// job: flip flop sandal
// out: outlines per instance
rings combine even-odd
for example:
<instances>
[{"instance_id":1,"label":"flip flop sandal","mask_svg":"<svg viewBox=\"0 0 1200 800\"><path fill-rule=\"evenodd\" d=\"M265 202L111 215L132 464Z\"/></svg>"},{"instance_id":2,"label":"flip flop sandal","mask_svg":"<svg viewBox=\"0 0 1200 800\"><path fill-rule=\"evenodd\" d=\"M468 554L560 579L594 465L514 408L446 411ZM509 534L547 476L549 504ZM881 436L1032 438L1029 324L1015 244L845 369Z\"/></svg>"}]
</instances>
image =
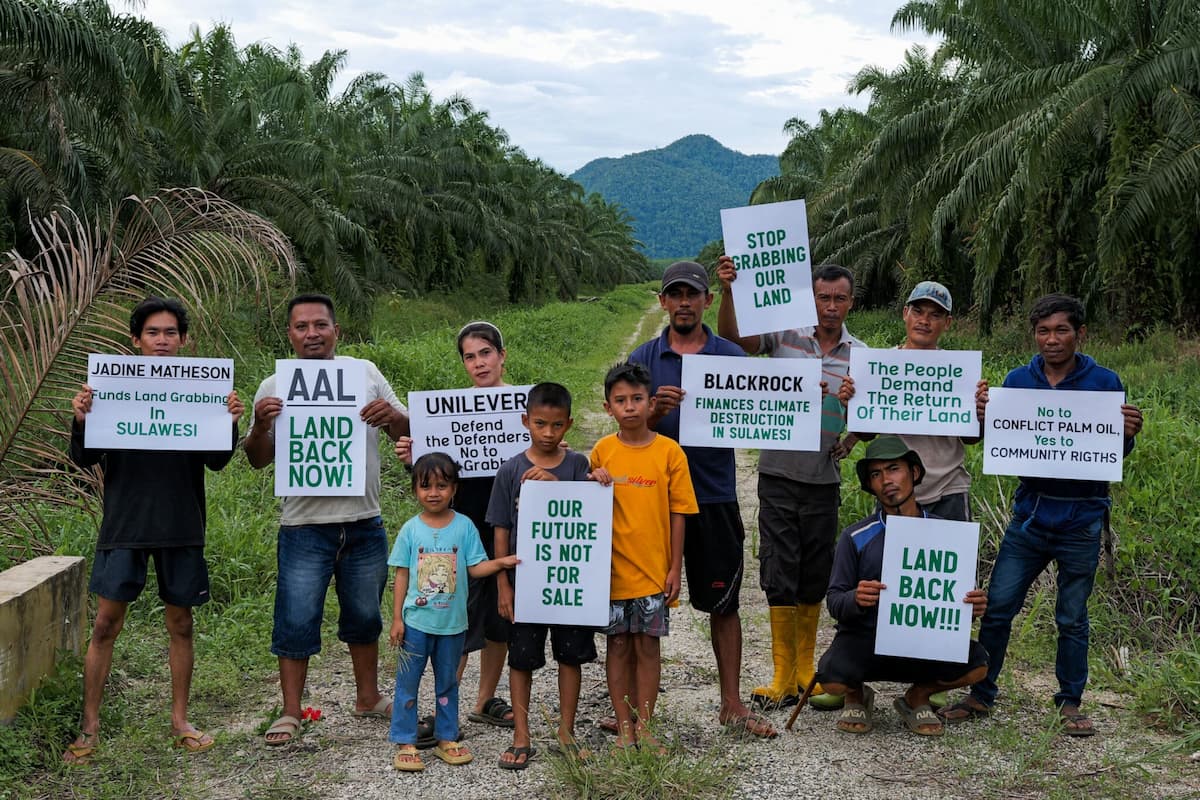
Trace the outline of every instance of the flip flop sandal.
<instances>
[{"instance_id":1,"label":"flip flop sandal","mask_svg":"<svg viewBox=\"0 0 1200 800\"><path fill-rule=\"evenodd\" d=\"M434 717L430 715L418 720L417 728L417 738L415 746L419 750L426 750L436 746L437 740L434 734Z\"/></svg>"},{"instance_id":2,"label":"flip flop sandal","mask_svg":"<svg viewBox=\"0 0 1200 800\"><path fill-rule=\"evenodd\" d=\"M914 708L909 706L903 696L894 699L893 705L910 731L918 735L935 737L944 735L944 726L942 721L927 703ZM921 726L937 726L932 730L926 729L922 731Z\"/></svg>"},{"instance_id":3,"label":"flip flop sandal","mask_svg":"<svg viewBox=\"0 0 1200 800\"><path fill-rule=\"evenodd\" d=\"M745 738L750 737L773 739L778 736L778 732L774 728L769 720L759 714L752 712L743 716L732 718L721 723L725 731Z\"/></svg>"},{"instance_id":4,"label":"flip flop sandal","mask_svg":"<svg viewBox=\"0 0 1200 800\"><path fill-rule=\"evenodd\" d=\"M513 728L515 723L513 719L505 717L514 710L506 701L498 697L492 697L485 702L481 712L471 712L468 717L470 721L488 724L498 727L507 728Z\"/></svg>"},{"instance_id":5,"label":"flip flop sandal","mask_svg":"<svg viewBox=\"0 0 1200 800\"><path fill-rule=\"evenodd\" d=\"M82 745L77 741L70 742L64 753L62 759L67 764L82 766L90 764L98 744L98 733L80 733L79 739L86 740Z\"/></svg>"},{"instance_id":6,"label":"flip flop sandal","mask_svg":"<svg viewBox=\"0 0 1200 800\"><path fill-rule=\"evenodd\" d=\"M473 760L473 755L466 746L456 742L448 744L439 744L433 748L433 754L448 764L453 765L460 765L468 763Z\"/></svg>"},{"instance_id":7,"label":"flip flop sandal","mask_svg":"<svg viewBox=\"0 0 1200 800\"><path fill-rule=\"evenodd\" d=\"M204 752L212 748L216 743L214 739L204 732L199 730L190 730L173 735L173 747L180 749L192 754ZM206 736L208 740L204 741Z\"/></svg>"},{"instance_id":8,"label":"flip flop sandal","mask_svg":"<svg viewBox=\"0 0 1200 800\"><path fill-rule=\"evenodd\" d=\"M397 771L408 772L419 772L424 770L425 766L416 748L410 745L399 747L393 759L393 766Z\"/></svg>"},{"instance_id":9,"label":"flip flop sandal","mask_svg":"<svg viewBox=\"0 0 1200 800\"><path fill-rule=\"evenodd\" d=\"M849 734L860 735L873 731L874 690L864 684L863 691L863 703L856 703L846 700L836 725L838 731ZM863 727L849 727L853 725Z\"/></svg>"},{"instance_id":10,"label":"flip flop sandal","mask_svg":"<svg viewBox=\"0 0 1200 800\"><path fill-rule=\"evenodd\" d=\"M964 700L940 708L936 713L943 722L949 724L958 724L972 720L988 718L991 712L989 708L978 708Z\"/></svg>"},{"instance_id":11,"label":"flip flop sandal","mask_svg":"<svg viewBox=\"0 0 1200 800\"><path fill-rule=\"evenodd\" d=\"M1076 737L1089 737L1095 735L1096 731L1089 718L1080 711L1066 712L1060 707L1058 713L1063 724L1062 731L1064 735ZM1081 723L1087 723L1087 727L1079 727Z\"/></svg>"},{"instance_id":12,"label":"flip flop sandal","mask_svg":"<svg viewBox=\"0 0 1200 800\"><path fill-rule=\"evenodd\" d=\"M498 759L498 766L502 769L517 771L526 769L529 765L530 761L537 755L537 750L532 747L522 747L510 746L503 753L513 755L514 761L507 761L502 758ZM524 756L524 760L520 761L514 760Z\"/></svg>"},{"instance_id":13,"label":"flip flop sandal","mask_svg":"<svg viewBox=\"0 0 1200 800\"><path fill-rule=\"evenodd\" d=\"M359 718L391 719L391 712L392 700L382 696L380 699L371 709L361 710L356 709L351 712L353 716Z\"/></svg>"},{"instance_id":14,"label":"flip flop sandal","mask_svg":"<svg viewBox=\"0 0 1200 800\"><path fill-rule=\"evenodd\" d=\"M301 720L289 715L282 715L263 733L265 744L270 747L277 747L289 744L298 739L302 728ZM287 734L287 738L273 740L267 737L278 734Z\"/></svg>"}]
</instances>

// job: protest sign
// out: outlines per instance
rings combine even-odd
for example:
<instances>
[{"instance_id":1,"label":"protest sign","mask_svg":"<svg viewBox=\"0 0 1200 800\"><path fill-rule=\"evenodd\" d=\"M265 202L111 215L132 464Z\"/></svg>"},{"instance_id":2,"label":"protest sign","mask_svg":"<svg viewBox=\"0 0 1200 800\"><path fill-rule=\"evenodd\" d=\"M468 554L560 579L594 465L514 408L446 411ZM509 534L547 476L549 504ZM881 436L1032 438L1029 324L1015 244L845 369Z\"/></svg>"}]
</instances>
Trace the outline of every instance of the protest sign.
<instances>
[{"instance_id":1,"label":"protest sign","mask_svg":"<svg viewBox=\"0 0 1200 800\"><path fill-rule=\"evenodd\" d=\"M1126 398L1123 392L1079 391L1058 391L1027 389L991 388L986 409L983 473L990 474L1116 482L1121 480L1124 454L1124 419L1120 408Z\"/></svg>"},{"instance_id":2,"label":"protest sign","mask_svg":"<svg viewBox=\"0 0 1200 800\"><path fill-rule=\"evenodd\" d=\"M510 457L524 451L530 444L529 433L520 420L526 409L526 397L531 385L409 392L410 429L413 440L413 460L428 452L445 452L459 464L461 478L494 476L502 463Z\"/></svg>"},{"instance_id":3,"label":"protest sign","mask_svg":"<svg viewBox=\"0 0 1200 800\"><path fill-rule=\"evenodd\" d=\"M872 433L920 434L943 436L978 437L980 432L975 410L975 390L981 375L981 351L964 351L850 348L849 375L854 381L855 394L848 406L848 430Z\"/></svg>"},{"instance_id":4,"label":"protest sign","mask_svg":"<svg viewBox=\"0 0 1200 800\"><path fill-rule=\"evenodd\" d=\"M798 358L764 359L689 354L682 357L682 388L685 393L680 409L680 443L689 446L799 450L814 451L820 449L822 397L820 384L822 363L819 359Z\"/></svg>"},{"instance_id":5,"label":"protest sign","mask_svg":"<svg viewBox=\"0 0 1200 800\"><path fill-rule=\"evenodd\" d=\"M93 402L84 430L85 448L116 449L229 451L233 445L232 418L227 410L226 398L233 389L233 360L221 359L89 354L87 384L93 389Z\"/></svg>"},{"instance_id":6,"label":"protest sign","mask_svg":"<svg viewBox=\"0 0 1200 800\"><path fill-rule=\"evenodd\" d=\"M963 601L966 593L975 587L979 531L978 523L888 515L881 581L887 588L880 592L875 653L885 655L965 663L968 659L973 606Z\"/></svg>"},{"instance_id":7,"label":"protest sign","mask_svg":"<svg viewBox=\"0 0 1200 800\"><path fill-rule=\"evenodd\" d=\"M610 598L613 489L590 481L544 481L526 480L520 491L516 555L522 560L516 569L514 615L517 622L603 627L608 624Z\"/></svg>"},{"instance_id":8,"label":"protest sign","mask_svg":"<svg viewBox=\"0 0 1200 800\"><path fill-rule=\"evenodd\" d=\"M738 268L733 297L739 332L742 336L780 331L817 324L817 317L812 290L806 210L804 199L720 210L726 252Z\"/></svg>"},{"instance_id":9,"label":"protest sign","mask_svg":"<svg viewBox=\"0 0 1200 800\"><path fill-rule=\"evenodd\" d=\"M354 359L292 359L276 361L276 392L283 401L283 408L275 424L275 495L280 496L364 496L366 484L366 424L360 419L360 411L367 403L365 362Z\"/></svg>"}]
</instances>

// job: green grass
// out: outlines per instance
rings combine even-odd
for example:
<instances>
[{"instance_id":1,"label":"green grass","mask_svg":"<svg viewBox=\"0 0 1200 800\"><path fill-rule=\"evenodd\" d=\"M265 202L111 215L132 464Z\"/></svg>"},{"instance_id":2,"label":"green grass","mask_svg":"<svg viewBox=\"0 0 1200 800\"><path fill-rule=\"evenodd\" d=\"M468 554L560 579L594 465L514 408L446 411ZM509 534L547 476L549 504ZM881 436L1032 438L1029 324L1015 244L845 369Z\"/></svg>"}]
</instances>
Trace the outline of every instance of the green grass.
<instances>
[{"instance_id":1,"label":"green grass","mask_svg":"<svg viewBox=\"0 0 1200 800\"><path fill-rule=\"evenodd\" d=\"M1148 423L1114 493L1114 525L1118 533L1114 580L1102 573L1093 600L1092 686L1130 692L1138 712L1180 735L1179 747L1200 748L1200 642L1195 635L1200 597L1200 462L1200 366L1196 343L1159 330L1137 345L1091 339L1086 350L1123 375L1131 400L1145 409ZM168 739L166 641L161 605L152 582L134 605L118 644L102 717L105 740L102 768L89 771L85 782L58 764L59 755L76 730L81 699L79 660L69 658L10 727L0 729L0 800L21 797L121 798L136 796L204 797L206 788L199 770L171 750ZM371 340L343 344L342 352L375 359L398 393L468 385L454 346L454 335L463 322L482 317L497 323L507 336L509 383L520 384L552 379L565 384L576 398L575 415L598 410L596 387L653 299L653 285L627 286L584 303L498 309L481 299L380 299ZM196 671L191 714L201 727L254 708L265 711L278 702L274 659L269 652L275 569L277 502L272 496L270 470L253 471L239 455L223 472L209 477L208 551L213 600L196 611ZM680 735L680 749L664 760L598 761L579 774L555 772L561 797L721 797L724 764L737 762L726 753L694 753L687 735ZM288 355L280 326L245 313L224 327L228 342L202 341L203 353L233 352L237 365L237 388L248 402L276 356ZM247 797L317 796L317 791L287 783L250 732L228 734L219 765L204 767L248 788ZM1008 369L1028 360L1032 347L1022 325L999 323L991 340L957 320L945 343L957 349L983 348L985 377L998 383ZM1016 752L1032 778L1002 771L989 783L999 795L1006 783L1060 797L1068 790L1047 769L1039 732L1015 725L996 731L996 748ZM1054 660L1053 593L1042 591L1018 620L1009 656L1012 667L1043 670ZM1007 519L1014 479L982 476L980 448L968 448L968 468L976 478L972 499L983 529L982 560L989 566ZM92 556L97 521L77 512L55 511L50 517L58 554ZM404 472L385 458L382 494L386 526L393 532L415 511ZM904 335L894 311L853 314L849 328L874 346L892 346ZM870 504L853 479L853 463L862 450L845 461L842 518L845 525L869 512ZM1118 796L1136 784L1136 770L1122 766L1089 781L1097 796ZM1006 668L1002 684L1006 703L1046 702L1023 693ZM330 594L323 637L331 643L337 602ZM1110 654L1129 647L1131 670L1121 670ZM573 431L569 439L575 447L586 447L584 431ZM385 647L381 674L395 662ZM745 624L766 624L748 615Z\"/></svg>"}]
</instances>

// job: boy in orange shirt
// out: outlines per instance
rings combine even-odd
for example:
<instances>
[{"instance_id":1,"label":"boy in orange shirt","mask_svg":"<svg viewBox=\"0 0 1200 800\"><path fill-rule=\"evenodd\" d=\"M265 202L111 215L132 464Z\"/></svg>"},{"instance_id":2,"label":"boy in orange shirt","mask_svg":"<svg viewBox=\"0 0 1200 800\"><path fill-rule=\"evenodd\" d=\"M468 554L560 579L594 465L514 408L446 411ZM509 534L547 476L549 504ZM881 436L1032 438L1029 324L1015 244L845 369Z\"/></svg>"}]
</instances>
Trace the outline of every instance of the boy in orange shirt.
<instances>
[{"instance_id":1,"label":"boy in orange shirt","mask_svg":"<svg viewBox=\"0 0 1200 800\"><path fill-rule=\"evenodd\" d=\"M614 484L611 602L606 661L607 683L618 725L618 747L637 745L639 739L656 747L646 728L657 697L661 672L660 637L668 635L668 606L676 602L680 593L685 521L683 515L699 513L686 457L678 443L649 429L648 420L653 409L650 374L643 365L624 362L613 367L605 377L605 409L619 424L619 431L598 441L590 457L593 478L604 485Z\"/></svg>"}]
</instances>

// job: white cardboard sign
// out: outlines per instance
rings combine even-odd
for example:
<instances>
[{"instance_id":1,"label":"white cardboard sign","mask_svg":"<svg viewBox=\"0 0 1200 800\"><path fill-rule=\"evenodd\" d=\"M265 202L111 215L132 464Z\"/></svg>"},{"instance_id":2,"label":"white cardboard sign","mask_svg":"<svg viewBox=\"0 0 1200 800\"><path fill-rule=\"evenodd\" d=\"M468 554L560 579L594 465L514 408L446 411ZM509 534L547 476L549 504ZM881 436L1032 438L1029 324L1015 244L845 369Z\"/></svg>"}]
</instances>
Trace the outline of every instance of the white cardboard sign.
<instances>
[{"instance_id":1,"label":"white cardboard sign","mask_svg":"<svg viewBox=\"0 0 1200 800\"><path fill-rule=\"evenodd\" d=\"M848 430L875 433L920 434L943 436L977 437L980 432L975 410L976 385L981 377L981 351L964 351L851 348L848 374L854 381L855 394L848 406Z\"/></svg>"},{"instance_id":2,"label":"white cardboard sign","mask_svg":"<svg viewBox=\"0 0 1200 800\"><path fill-rule=\"evenodd\" d=\"M818 358L750 358L689 354L682 357L682 388L685 393L680 409L680 443L684 445L725 448L747 448L813 451L820 449L822 395L820 386L822 363Z\"/></svg>"},{"instance_id":3,"label":"white cardboard sign","mask_svg":"<svg viewBox=\"0 0 1200 800\"><path fill-rule=\"evenodd\" d=\"M612 542L613 489L590 481L530 481L523 482L520 494L516 554L522 562L516 567L514 615L517 622L604 627L609 622Z\"/></svg>"},{"instance_id":4,"label":"white cardboard sign","mask_svg":"<svg viewBox=\"0 0 1200 800\"><path fill-rule=\"evenodd\" d=\"M413 460L428 452L446 452L460 465L460 478L494 476L504 461L528 448L530 441L528 430L522 425L521 416L526 411L526 398L531 385L410 392L408 397L411 435L413 439Z\"/></svg>"},{"instance_id":5,"label":"white cardboard sign","mask_svg":"<svg viewBox=\"0 0 1200 800\"><path fill-rule=\"evenodd\" d=\"M1118 482L1122 479L1124 448L1124 419L1120 408L1126 398L1123 392L1083 391L1058 391L1031 389L991 388L986 408L983 473L989 474Z\"/></svg>"},{"instance_id":6,"label":"white cardboard sign","mask_svg":"<svg viewBox=\"0 0 1200 800\"><path fill-rule=\"evenodd\" d=\"M93 389L93 403L84 428L85 447L97 449L126 449L192 451L229 451L232 443L232 418L227 410L226 398L233 389L234 362L230 359L89 354L86 383Z\"/></svg>"},{"instance_id":7,"label":"white cardboard sign","mask_svg":"<svg viewBox=\"0 0 1200 800\"><path fill-rule=\"evenodd\" d=\"M276 392L283 401L283 409L275 423L275 495L280 496L364 496L366 484L366 423L361 420L360 411L367 404L366 373L364 362L354 359L290 359L276 361Z\"/></svg>"},{"instance_id":8,"label":"white cardboard sign","mask_svg":"<svg viewBox=\"0 0 1200 800\"><path fill-rule=\"evenodd\" d=\"M817 318L812 289L810 255L805 200L788 201L720 210L726 254L732 258L737 269L737 278L733 286L733 298L739 333L743 336L787 330L816 324Z\"/></svg>"},{"instance_id":9,"label":"white cardboard sign","mask_svg":"<svg viewBox=\"0 0 1200 800\"><path fill-rule=\"evenodd\" d=\"M979 532L979 523L973 523L892 515L887 518L881 581L887 588L880 592L875 654L964 663L968 661L973 606L963 601L966 593L975 587Z\"/></svg>"}]
</instances>

